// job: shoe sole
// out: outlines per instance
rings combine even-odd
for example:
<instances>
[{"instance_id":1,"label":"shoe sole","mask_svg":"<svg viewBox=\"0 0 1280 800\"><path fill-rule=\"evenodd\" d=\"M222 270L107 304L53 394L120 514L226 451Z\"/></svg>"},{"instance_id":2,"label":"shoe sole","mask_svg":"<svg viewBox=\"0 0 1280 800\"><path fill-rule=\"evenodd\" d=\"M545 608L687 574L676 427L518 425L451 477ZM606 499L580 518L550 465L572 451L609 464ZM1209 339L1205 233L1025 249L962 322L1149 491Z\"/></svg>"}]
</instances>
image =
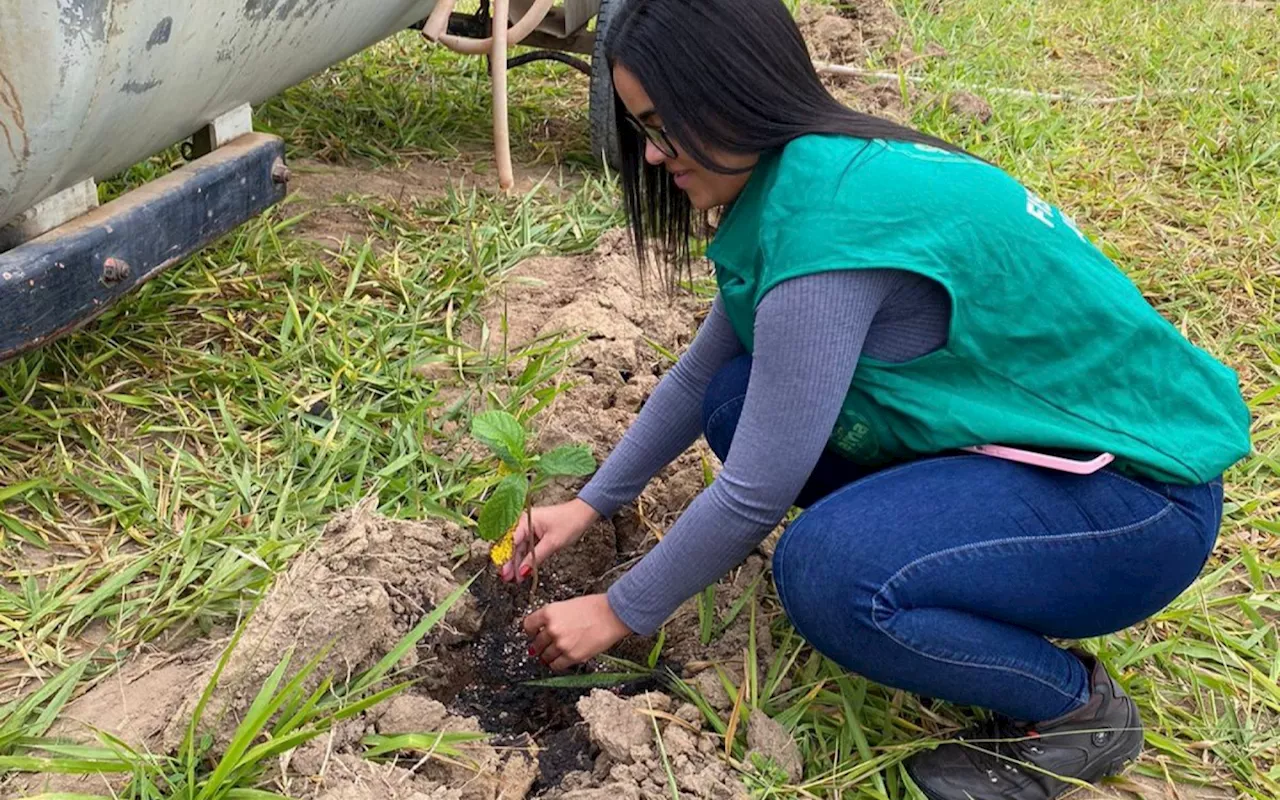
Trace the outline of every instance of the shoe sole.
<instances>
[{"instance_id":1,"label":"shoe sole","mask_svg":"<svg viewBox=\"0 0 1280 800\"><path fill-rule=\"evenodd\" d=\"M1105 778L1119 776L1123 774L1137 759L1137 755L1112 762L1107 771L1093 780L1087 781L1091 785L1087 787L1073 786L1059 796L1054 800L1067 800L1079 793L1087 790L1096 788L1096 784ZM936 798L930 797L929 800L947 800L944 798Z\"/></svg>"},{"instance_id":2,"label":"shoe sole","mask_svg":"<svg viewBox=\"0 0 1280 800\"><path fill-rule=\"evenodd\" d=\"M1095 775L1087 777L1082 775L1079 779L1091 784L1096 784L1104 778L1121 775L1140 756L1143 746L1143 739L1139 738L1134 748L1130 748L1130 752L1108 762L1106 767ZM923 794L928 800L953 800L928 790L917 778L909 763L903 765L906 773L919 792ZM1080 791L1086 787L1070 786L1068 789L1057 796L1056 800L1064 800Z\"/></svg>"}]
</instances>

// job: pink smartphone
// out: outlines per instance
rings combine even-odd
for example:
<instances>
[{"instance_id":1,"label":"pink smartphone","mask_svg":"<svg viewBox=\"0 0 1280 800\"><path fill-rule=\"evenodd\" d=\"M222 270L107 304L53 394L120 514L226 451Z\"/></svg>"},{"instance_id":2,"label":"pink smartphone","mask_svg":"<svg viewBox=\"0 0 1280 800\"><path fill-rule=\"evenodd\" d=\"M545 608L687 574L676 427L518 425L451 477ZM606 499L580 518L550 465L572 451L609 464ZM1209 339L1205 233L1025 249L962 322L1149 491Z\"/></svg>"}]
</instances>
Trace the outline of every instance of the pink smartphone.
<instances>
[{"instance_id":1,"label":"pink smartphone","mask_svg":"<svg viewBox=\"0 0 1280 800\"><path fill-rule=\"evenodd\" d=\"M982 445L971 447L960 448L967 451L1050 469L1083 475L1095 473L1114 461L1114 456L1109 453L1103 453L1090 460L1078 460L1010 447L997 445Z\"/></svg>"}]
</instances>

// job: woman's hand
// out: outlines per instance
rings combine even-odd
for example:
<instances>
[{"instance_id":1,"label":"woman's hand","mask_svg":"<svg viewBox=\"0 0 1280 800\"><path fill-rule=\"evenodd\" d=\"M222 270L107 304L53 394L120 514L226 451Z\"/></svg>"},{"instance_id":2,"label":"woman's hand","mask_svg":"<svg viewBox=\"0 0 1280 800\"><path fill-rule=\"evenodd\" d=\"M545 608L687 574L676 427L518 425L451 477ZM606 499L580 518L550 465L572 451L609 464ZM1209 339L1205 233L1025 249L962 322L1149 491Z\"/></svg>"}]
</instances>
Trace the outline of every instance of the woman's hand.
<instances>
[{"instance_id":1,"label":"woman's hand","mask_svg":"<svg viewBox=\"0 0 1280 800\"><path fill-rule=\"evenodd\" d=\"M524 631L533 640L529 652L555 671L563 671L574 665L582 663L606 651L632 632L614 613L604 594L594 594L548 605L526 617L523 624Z\"/></svg>"},{"instance_id":2,"label":"woman's hand","mask_svg":"<svg viewBox=\"0 0 1280 800\"><path fill-rule=\"evenodd\" d=\"M514 535L514 548L512 557L502 566L500 574L503 580L509 582L521 582L532 573L534 562L540 565L562 548L577 541L599 516L586 502L576 499L554 506L534 508L531 513L533 525L532 536L529 527L529 514L522 515Z\"/></svg>"}]
</instances>

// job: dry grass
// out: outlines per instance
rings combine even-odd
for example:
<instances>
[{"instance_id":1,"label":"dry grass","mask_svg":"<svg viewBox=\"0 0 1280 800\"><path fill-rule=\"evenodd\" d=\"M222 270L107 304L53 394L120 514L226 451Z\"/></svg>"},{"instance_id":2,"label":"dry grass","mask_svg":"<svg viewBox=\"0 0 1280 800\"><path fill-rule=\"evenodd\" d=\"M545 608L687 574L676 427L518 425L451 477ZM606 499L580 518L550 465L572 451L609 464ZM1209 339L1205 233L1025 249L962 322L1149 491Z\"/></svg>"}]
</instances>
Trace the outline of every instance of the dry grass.
<instances>
[{"instance_id":1,"label":"dry grass","mask_svg":"<svg viewBox=\"0 0 1280 800\"><path fill-rule=\"evenodd\" d=\"M80 681L101 674L156 637L196 635L234 617L332 512L374 491L384 513L451 516L476 467L443 462L426 443L449 436L464 390L414 373L414 366L431 357L464 358L471 391L484 392L504 380L505 366L455 340L457 324L474 310L490 280L528 254L588 249L600 232L620 221L614 187L589 169L584 80L561 67L539 65L514 76L512 111L517 161L574 174L564 188L506 200L489 195L487 83L481 62L441 55L408 34L388 41L273 100L260 114L261 125L288 138L295 157L403 166L429 159L470 180L467 188L412 200L357 191L331 200L353 224L328 242L295 216L310 205L287 205L246 226L147 286L88 330L0 368L0 697L27 694L69 668ZM998 163L1074 215L1186 335L1239 370L1255 416L1255 454L1228 475L1228 509L1218 558L1195 588L1150 623L1094 643L1142 705L1151 730L1140 777L1170 797L1196 798L1194 784L1211 784L1237 797L1280 797L1280 684L1277 449L1280 385L1277 292L1280 261L1280 84L1276 63L1280 16L1273 5L1200 0L1172 3L1087 0L1057 5L993 0L903 0L904 32L917 52L940 45L949 55L908 61L903 107L916 123ZM779 662L747 695L792 727L806 754L809 776L801 788L753 778L757 793L882 798L909 797L897 765L914 748L964 721L959 710L922 708L914 699L846 676L793 640L779 622ZM988 92L992 121L979 125L935 101L971 86L1145 97L1104 107ZM35 732L66 697L55 682L35 703L0 707L0 748ZM169 156L148 161L106 188L108 193L167 169ZM556 352L519 392L547 392Z\"/></svg>"}]
</instances>

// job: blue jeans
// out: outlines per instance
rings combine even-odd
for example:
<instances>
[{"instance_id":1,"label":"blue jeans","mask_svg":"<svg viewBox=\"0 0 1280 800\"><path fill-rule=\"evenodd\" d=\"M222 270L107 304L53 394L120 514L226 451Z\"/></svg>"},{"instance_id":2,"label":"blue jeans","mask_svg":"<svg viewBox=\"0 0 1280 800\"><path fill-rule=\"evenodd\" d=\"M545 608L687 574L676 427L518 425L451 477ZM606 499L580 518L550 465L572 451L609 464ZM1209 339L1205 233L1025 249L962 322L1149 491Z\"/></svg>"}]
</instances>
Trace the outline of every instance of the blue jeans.
<instances>
[{"instance_id":1,"label":"blue jeans","mask_svg":"<svg viewBox=\"0 0 1280 800\"><path fill-rule=\"evenodd\" d=\"M1081 661L1045 638L1080 639L1108 634L1138 623L1162 609L1195 581L1216 542L1224 503L1221 478L1204 485L1180 486L1127 477L1109 469L1087 476L1077 476L979 455L961 454L927 458L870 473L828 451L816 467L797 504L806 509L786 530L773 556L773 576L783 608L798 632L815 648L845 668L881 684L964 705L984 707L1021 721L1046 721L1080 708L1090 697L1089 677ZM721 369L704 397L704 429L707 442L721 459L726 458L746 393L751 358L745 355Z\"/></svg>"}]
</instances>

